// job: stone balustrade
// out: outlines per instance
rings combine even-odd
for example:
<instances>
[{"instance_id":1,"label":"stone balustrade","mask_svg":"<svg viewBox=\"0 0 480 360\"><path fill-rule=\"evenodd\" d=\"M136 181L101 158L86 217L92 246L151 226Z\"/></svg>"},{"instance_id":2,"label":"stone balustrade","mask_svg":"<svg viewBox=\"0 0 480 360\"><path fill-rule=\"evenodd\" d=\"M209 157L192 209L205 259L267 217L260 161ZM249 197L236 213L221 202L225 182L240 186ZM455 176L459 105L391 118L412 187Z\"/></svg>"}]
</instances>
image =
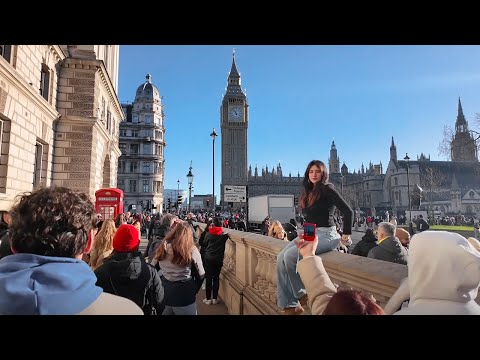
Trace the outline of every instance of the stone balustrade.
<instances>
[{"instance_id":1,"label":"stone balustrade","mask_svg":"<svg viewBox=\"0 0 480 360\"><path fill-rule=\"evenodd\" d=\"M225 229L231 235L226 244L224 262L220 278L220 296L231 315L279 315L279 309L276 304L276 286L277 282L276 269L276 262L277 254L288 244L283 241L254 233ZM384 307L399 285L402 279L407 277L407 266L333 251L322 255L323 263L332 281L341 288L352 288L360 290L367 294L373 295L380 305ZM205 224L197 223L199 232L203 231Z\"/></svg>"}]
</instances>

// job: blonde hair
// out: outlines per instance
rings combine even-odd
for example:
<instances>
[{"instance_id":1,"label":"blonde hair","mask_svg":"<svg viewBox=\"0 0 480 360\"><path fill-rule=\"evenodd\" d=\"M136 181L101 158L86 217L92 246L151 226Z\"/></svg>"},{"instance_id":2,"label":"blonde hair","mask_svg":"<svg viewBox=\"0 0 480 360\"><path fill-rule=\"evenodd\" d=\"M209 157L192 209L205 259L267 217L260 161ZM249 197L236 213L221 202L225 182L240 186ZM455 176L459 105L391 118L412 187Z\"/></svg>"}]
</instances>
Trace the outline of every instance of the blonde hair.
<instances>
[{"instance_id":1,"label":"blonde hair","mask_svg":"<svg viewBox=\"0 0 480 360\"><path fill-rule=\"evenodd\" d=\"M141 239L141 226L140 222L136 220L137 221L134 221L132 225L136 227L139 232L139 236Z\"/></svg>"},{"instance_id":2,"label":"blonde hair","mask_svg":"<svg viewBox=\"0 0 480 360\"><path fill-rule=\"evenodd\" d=\"M113 251L113 238L117 229L113 220L109 219L104 221L100 230L96 235L93 243L91 252L90 261L89 265L93 268L99 267L97 263L101 255L108 251Z\"/></svg>"},{"instance_id":3,"label":"blonde hair","mask_svg":"<svg viewBox=\"0 0 480 360\"><path fill-rule=\"evenodd\" d=\"M269 228L268 232L268 236L270 236L278 239L285 240L286 238L286 233L283 228L282 224L278 220L274 220L276 221L273 221Z\"/></svg>"},{"instance_id":4,"label":"blonde hair","mask_svg":"<svg viewBox=\"0 0 480 360\"><path fill-rule=\"evenodd\" d=\"M176 223L175 226L165 237L162 245L157 248L154 258L158 261L163 260L167 255L167 248L169 244L174 255L171 262L177 265L184 266L189 265L192 260L192 249L194 245L193 238L192 228L190 224L186 222Z\"/></svg>"}]
</instances>

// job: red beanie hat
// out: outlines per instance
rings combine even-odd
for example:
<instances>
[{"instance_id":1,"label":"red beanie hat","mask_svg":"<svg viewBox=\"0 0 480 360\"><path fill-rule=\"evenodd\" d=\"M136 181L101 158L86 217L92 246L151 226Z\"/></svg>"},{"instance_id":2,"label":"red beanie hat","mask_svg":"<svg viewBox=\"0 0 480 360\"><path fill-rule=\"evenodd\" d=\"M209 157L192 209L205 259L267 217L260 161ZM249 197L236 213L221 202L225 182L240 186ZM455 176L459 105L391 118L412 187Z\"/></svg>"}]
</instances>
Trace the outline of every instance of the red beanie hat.
<instances>
[{"instance_id":1,"label":"red beanie hat","mask_svg":"<svg viewBox=\"0 0 480 360\"><path fill-rule=\"evenodd\" d=\"M139 247L140 241L139 233L138 229L134 226L129 224L124 224L117 229L113 238L113 248L115 251L124 253L129 252L135 251Z\"/></svg>"}]
</instances>

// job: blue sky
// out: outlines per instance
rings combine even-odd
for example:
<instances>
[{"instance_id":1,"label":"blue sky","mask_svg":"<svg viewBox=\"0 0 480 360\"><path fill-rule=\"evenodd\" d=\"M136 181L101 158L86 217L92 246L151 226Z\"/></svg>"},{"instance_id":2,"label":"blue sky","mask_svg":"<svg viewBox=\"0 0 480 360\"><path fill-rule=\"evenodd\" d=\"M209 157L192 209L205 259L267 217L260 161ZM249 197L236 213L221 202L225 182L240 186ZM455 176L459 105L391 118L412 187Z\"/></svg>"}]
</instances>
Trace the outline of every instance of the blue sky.
<instances>
[{"instance_id":1,"label":"blue sky","mask_svg":"<svg viewBox=\"0 0 480 360\"><path fill-rule=\"evenodd\" d=\"M480 46L408 46L390 45L356 46L218 45L175 46L153 45L120 45L119 98L121 102L133 102L137 86L144 83L147 72L152 75L152 83L157 86L163 98L167 146L165 150L165 188L177 189L177 178L181 189L188 188L186 176L191 159L195 177L193 195L212 193L212 140L209 135L213 128L220 134L220 107L232 61L232 49L235 48L236 62L249 103L248 162L253 168L268 165L269 169L280 160L284 174L303 174L306 166L313 158L327 162L331 143L334 138L341 164L345 162L350 172L371 161L375 164L382 162L385 171L388 162L391 137L394 136L399 158L404 158L406 151L413 160L422 152L430 155L432 160L445 160L438 153L438 145L442 138L444 125L454 125L457 114L457 103L460 95L465 116L471 128L475 113L480 112ZM221 143L219 135L215 143L215 194L219 195L221 175Z\"/></svg>"}]
</instances>

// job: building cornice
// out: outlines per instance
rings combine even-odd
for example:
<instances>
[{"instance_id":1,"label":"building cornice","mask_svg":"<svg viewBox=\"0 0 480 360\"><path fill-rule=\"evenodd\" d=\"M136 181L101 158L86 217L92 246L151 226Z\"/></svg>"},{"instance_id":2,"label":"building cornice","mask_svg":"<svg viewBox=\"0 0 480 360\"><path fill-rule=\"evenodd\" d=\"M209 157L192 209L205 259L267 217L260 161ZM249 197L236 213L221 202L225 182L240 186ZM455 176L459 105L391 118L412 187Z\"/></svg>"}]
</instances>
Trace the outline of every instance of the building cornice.
<instances>
[{"instance_id":1,"label":"building cornice","mask_svg":"<svg viewBox=\"0 0 480 360\"><path fill-rule=\"evenodd\" d=\"M67 56L63 50L59 45L47 45L49 50L51 54L55 56L55 62L57 63L66 58Z\"/></svg>"},{"instance_id":2,"label":"building cornice","mask_svg":"<svg viewBox=\"0 0 480 360\"><path fill-rule=\"evenodd\" d=\"M0 72L6 79L6 81L16 88L19 92L31 101L52 119L57 119L60 115L56 109L50 104L37 92L33 86L29 84L21 77L17 73L9 63L2 57L0 57Z\"/></svg>"}]
</instances>

